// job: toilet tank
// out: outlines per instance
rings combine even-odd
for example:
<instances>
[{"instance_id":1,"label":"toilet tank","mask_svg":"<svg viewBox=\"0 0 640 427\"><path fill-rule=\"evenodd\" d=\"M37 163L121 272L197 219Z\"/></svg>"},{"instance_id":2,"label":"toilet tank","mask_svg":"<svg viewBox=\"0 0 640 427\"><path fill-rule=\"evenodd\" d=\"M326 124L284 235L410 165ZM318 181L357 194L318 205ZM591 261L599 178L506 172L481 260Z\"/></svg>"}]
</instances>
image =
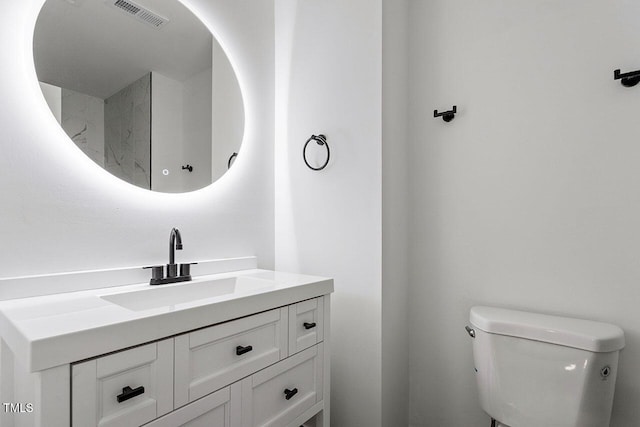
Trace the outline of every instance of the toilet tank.
<instances>
[{"instance_id":1,"label":"toilet tank","mask_svg":"<svg viewBox=\"0 0 640 427\"><path fill-rule=\"evenodd\" d=\"M619 350L624 347L624 335L622 330L614 325L598 322L490 307L476 306L471 309L470 320L473 330L473 355L476 378L481 406L492 417L504 425L515 427L603 427L609 425L617 372Z\"/></svg>"}]
</instances>

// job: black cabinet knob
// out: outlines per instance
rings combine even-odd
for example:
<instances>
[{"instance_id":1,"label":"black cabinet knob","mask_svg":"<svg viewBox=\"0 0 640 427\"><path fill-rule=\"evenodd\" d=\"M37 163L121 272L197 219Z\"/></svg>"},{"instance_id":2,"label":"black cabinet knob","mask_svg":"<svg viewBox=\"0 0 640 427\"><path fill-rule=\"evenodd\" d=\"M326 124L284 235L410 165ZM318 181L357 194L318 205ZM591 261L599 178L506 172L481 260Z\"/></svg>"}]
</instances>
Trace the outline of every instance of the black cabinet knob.
<instances>
[{"instance_id":1,"label":"black cabinet knob","mask_svg":"<svg viewBox=\"0 0 640 427\"><path fill-rule=\"evenodd\" d=\"M236 355L242 355L248 352L252 351L252 349L253 349L251 345L243 347L244 346L237 346L236 349Z\"/></svg>"},{"instance_id":2,"label":"black cabinet knob","mask_svg":"<svg viewBox=\"0 0 640 427\"><path fill-rule=\"evenodd\" d=\"M125 386L122 390L122 394L116 396L118 403L121 403L132 398L142 394L146 391L145 390L144 386L136 387L138 388L133 389L129 386Z\"/></svg>"},{"instance_id":3,"label":"black cabinet knob","mask_svg":"<svg viewBox=\"0 0 640 427\"><path fill-rule=\"evenodd\" d=\"M294 395L298 393L298 389L296 388L291 389L293 390L286 389L284 390L285 398L286 400L290 400Z\"/></svg>"}]
</instances>

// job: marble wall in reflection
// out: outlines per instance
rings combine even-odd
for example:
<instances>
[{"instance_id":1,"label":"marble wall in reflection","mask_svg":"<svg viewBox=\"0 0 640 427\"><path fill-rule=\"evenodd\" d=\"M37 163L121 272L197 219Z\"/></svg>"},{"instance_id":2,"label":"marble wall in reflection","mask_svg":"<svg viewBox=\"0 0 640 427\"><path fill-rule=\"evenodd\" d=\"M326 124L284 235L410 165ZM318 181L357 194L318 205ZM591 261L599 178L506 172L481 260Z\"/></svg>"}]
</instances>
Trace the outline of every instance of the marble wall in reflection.
<instances>
[{"instance_id":1,"label":"marble wall in reflection","mask_svg":"<svg viewBox=\"0 0 640 427\"><path fill-rule=\"evenodd\" d=\"M61 124L66 133L83 152L95 162L101 166L104 166L104 101L101 99L67 89L61 88Z\"/></svg>"},{"instance_id":2,"label":"marble wall in reflection","mask_svg":"<svg viewBox=\"0 0 640 427\"><path fill-rule=\"evenodd\" d=\"M151 189L151 74L149 73L104 101L104 167L112 174L128 182L147 189Z\"/></svg>"}]
</instances>

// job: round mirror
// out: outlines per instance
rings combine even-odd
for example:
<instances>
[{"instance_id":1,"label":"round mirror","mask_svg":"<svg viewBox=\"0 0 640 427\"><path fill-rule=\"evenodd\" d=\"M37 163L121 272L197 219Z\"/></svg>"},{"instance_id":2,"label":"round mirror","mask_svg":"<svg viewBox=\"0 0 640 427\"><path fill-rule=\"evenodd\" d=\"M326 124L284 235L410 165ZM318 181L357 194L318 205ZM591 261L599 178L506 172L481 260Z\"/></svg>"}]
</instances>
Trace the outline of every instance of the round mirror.
<instances>
[{"instance_id":1,"label":"round mirror","mask_svg":"<svg viewBox=\"0 0 640 427\"><path fill-rule=\"evenodd\" d=\"M45 98L54 115L71 140L94 162L116 176L134 185L155 191L175 193L193 191L211 184L226 172L236 160L244 131L244 107L238 81L226 54L204 24L178 0L47 0L38 16L34 37L34 56L37 75Z\"/></svg>"}]
</instances>

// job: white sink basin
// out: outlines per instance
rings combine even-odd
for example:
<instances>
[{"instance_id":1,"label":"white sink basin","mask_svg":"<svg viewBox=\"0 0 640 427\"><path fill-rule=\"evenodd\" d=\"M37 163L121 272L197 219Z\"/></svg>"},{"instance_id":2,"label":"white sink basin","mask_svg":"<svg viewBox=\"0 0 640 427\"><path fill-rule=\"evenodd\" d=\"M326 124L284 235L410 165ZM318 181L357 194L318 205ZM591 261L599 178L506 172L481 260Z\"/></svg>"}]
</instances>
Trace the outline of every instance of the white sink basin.
<instances>
[{"instance_id":1,"label":"white sink basin","mask_svg":"<svg viewBox=\"0 0 640 427\"><path fill-rule=\"evenodd\" d=\"M99 298L134 311L140 311L163 307L168 307L214 297L231 294L243 294L270 288L275 284L271 281L241 276L236 277L197 282L186 282L174 285L162 285L150 286L146 289L115 294L104 295Z\"/></svg>"}]
</instances>

